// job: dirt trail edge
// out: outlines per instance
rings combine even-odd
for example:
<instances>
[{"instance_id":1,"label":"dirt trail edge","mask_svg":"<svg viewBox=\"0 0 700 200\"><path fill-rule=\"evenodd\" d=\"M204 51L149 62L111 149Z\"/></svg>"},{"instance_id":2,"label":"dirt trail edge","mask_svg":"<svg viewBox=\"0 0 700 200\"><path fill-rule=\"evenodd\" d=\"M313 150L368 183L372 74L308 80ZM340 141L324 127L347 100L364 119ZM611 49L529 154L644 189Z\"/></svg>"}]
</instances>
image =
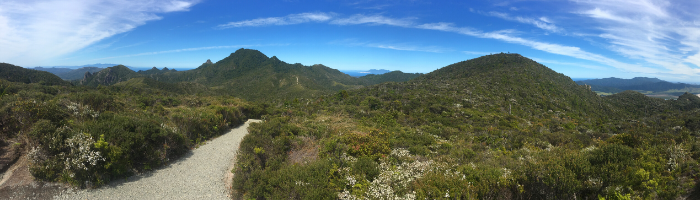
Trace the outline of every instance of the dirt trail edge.
<instances>
[{"instance_id":1,"label":"dirt trail edge","mask_svg":"<svg viewBox=\"0 0 700 200\"><path fill-rule=\"evenodd\" d=\"M93 190L87 190L69 191L55 197L55 199L230 199L229 195L230 170L235 160L235 155L244 136L248 133L247 129L250 123L255 123L261 120L251 120L210 141L196 149L186 154L181 158L167 166L154 171L131 177L125 180L114 181L100 188Z\"/></svg>"}]
</instances>

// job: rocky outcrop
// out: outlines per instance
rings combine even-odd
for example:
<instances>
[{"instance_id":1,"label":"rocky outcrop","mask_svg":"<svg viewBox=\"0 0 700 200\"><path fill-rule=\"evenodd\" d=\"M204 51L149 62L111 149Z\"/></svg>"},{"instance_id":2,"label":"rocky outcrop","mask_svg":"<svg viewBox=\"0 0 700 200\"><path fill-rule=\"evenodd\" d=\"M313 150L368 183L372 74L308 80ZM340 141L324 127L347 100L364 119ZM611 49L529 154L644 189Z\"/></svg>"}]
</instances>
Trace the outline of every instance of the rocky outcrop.
<instances>
[{"instance_id":1,"label":"rocky outcrop","mask_svg":"<svg viewBox=\"0 0 700 200\"><path fill-rule=\"evenodd\" d=\"M81 85L86 83L93 75L94 74L92 74L88 71L86 71L84 75L82 80L80 82Z\"/></svg>"}]
</instances>

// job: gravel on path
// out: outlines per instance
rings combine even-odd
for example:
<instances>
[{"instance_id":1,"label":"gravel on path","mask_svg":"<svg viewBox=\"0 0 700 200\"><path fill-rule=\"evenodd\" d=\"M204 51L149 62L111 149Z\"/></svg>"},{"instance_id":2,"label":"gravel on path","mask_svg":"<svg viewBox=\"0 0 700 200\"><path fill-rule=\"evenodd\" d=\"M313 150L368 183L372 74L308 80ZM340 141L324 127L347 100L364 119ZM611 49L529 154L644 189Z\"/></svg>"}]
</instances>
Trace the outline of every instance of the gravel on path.
<instances>
[{"instance_id":1,"label":"gravel on path","mask_svg":"<svg viewBox=\"0 0 700 200\"><path fill-rule=\"evenodd\" d=\"M231 166L235 161L235 156L242 138L248 133L247 129L250 123L259 122L261 120L249 120L244 124L226 133L189 152L174 162L160 169L130 177L125 180L114 181L98 189L69 191L54 197L54 199L229 199L225 181Z\"/></svg>"}]
</instances>

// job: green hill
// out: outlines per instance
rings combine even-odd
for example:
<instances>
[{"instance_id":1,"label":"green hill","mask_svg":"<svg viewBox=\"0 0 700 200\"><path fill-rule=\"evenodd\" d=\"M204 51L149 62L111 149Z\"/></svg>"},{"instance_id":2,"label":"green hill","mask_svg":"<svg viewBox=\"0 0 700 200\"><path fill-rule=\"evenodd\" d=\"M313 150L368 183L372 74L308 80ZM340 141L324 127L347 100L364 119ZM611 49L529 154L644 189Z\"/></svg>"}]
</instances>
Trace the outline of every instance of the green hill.
<instances>
[{"instance_id":1,"label":"green hill","mask_svg":"<svg viewBox=\"0 0 700 200\"><path fill-rule=\"evenodd\" d=\"M95 86L100 85L109 85L139 77L148 77L156 81L167 83L189 82L203 85L216 94L231 95L248 100L262 100L266 101L287 100L302 98L314 98L339 91L390 81L403 82L421 75L404 73L398 71L390 73L359 78L352 77L335 69L330 68L320 64L309 66L305 66L298 63L290 64L282 61L274 56L270 58L256 50L240 49L215 64L208 60L196 69L179 72L172 70L154 68L146 71L134 72L123 66L115 66L87 76L88 78L79 82L83 85Z\"/></svg>"},{"instance_id":2,"label":"green hill","mask_svg":"<svg viewBox=\"0 0 700 200\"><path fill-rule=\"evenodd\" d=\"M144 71L139 70L137 73L145 75L162 74L168 72L175 72L178 70L173 69L171 70L166 67L165 67L161 70L157 69L156 67L152 67L154 68Z\"/></svg>"},{"instance_id":3,"label":"green hill","mask_svg":"<svg viewBox=\"0 0 700 200\"><path fill-rule=\"evenodd\" d=\"M125 66L121 65L116 65L118 66L109 67L97 72L93 74L87 72L82 80L80 80L80 84L95 87L99 85L103 85L106 86L129 80L129 79L142 76L130 69Z\"/></svg>"},{"instance_id":4,"label":"green hill","mask_svg":"<svg viewBox=\"0 0 700 200\"><path fill-rule=\"evenodd\" d=\"M685 93L680 100L653 99L637 92L629 91L603 98L585 86L580 86L569 78L519 54L495 54L453 64L406 82L392 82L343 91L316 99L291 102L275 114L267 116L265 123L252 125L239 150L233 187L242 198L261 199L294 198L386 199L403 198L428 199L452 198L457 199L589 199L625 197L644 199L672 199L686 195L697 181L693 178L700 155L700 144L696 137L700 127L700 98Z\"/></svg>"},{"instance_id":5,"label":"green hill","mask_svg":"<svg viewBox=\"0 0 700 200\"><path fill-rule=\"evenodd\" d=\"M49 72L27 69L21 67L6 63L0 63L0 78L5 79L12 82L31 83L38 83L48 85L65 85L63 86L72 85L68 82L64 81L59 77Z\"/></svg>"},{"instance_id":6,"label":"green hill","mask_svg":"<svg viewBox=\"0 0 700 200\"><path fill-rule=\"evenodd\" d=\"M378 74L370 74L363 76L359 77L359 79L366 81L366 84L371 85L377 84L385 82L403 82L411 80L424 74L420 73L404 73L400 71L392 71L392 72L376 75Z\"/></svg>"},{"instance_id":7,"label":"green hill","mask_svg":"<svg viewBox=\"0 0 700 200\"><path fill-rule=\"evenodd\" d=\"M344 89L354 88L362 85L362 81L347 75L339 71L322 65L304 66L300 64L289 64L280 60L276 57L270 58L256 50L239 49L228 57L214 63L206 63L196 69L178 73L163 74L158 81L173 82L189 81L203 84L223 93L229 94L249 100L308 98Z\"/></svg>"}]
</instances>

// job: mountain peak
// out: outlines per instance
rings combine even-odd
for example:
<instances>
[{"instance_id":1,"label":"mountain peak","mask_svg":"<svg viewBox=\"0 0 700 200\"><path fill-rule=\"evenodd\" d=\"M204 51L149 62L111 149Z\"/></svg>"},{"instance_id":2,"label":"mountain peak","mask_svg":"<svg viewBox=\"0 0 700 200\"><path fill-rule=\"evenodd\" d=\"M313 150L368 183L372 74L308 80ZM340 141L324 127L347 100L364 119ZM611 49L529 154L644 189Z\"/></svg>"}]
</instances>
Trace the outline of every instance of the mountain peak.
<instances>
[{"instance_id":1,"label":"mountain peak","mask_svg":"<svg viewBox=\"0 0 700 200\"><path fill-rule=\"evenodd\" d=\"M211 60L210 59L206 59L208 60L203 64L213 64Z\"/></svg>"},{"instance_id":2,"label":"mountain peak","mask_svg":"<svg viewBox=\"0 0 700 200\"><path fill-rule=\"evenodd\" d=\"M246 49L242 48L237 50L229 56L229 58L233 57L234 58L244 58L248 57L249 58L253 58L257 60L263 61L269 59L266 55L261 52L257 50L251 49Z\"/></svg>"}]
</instances>

